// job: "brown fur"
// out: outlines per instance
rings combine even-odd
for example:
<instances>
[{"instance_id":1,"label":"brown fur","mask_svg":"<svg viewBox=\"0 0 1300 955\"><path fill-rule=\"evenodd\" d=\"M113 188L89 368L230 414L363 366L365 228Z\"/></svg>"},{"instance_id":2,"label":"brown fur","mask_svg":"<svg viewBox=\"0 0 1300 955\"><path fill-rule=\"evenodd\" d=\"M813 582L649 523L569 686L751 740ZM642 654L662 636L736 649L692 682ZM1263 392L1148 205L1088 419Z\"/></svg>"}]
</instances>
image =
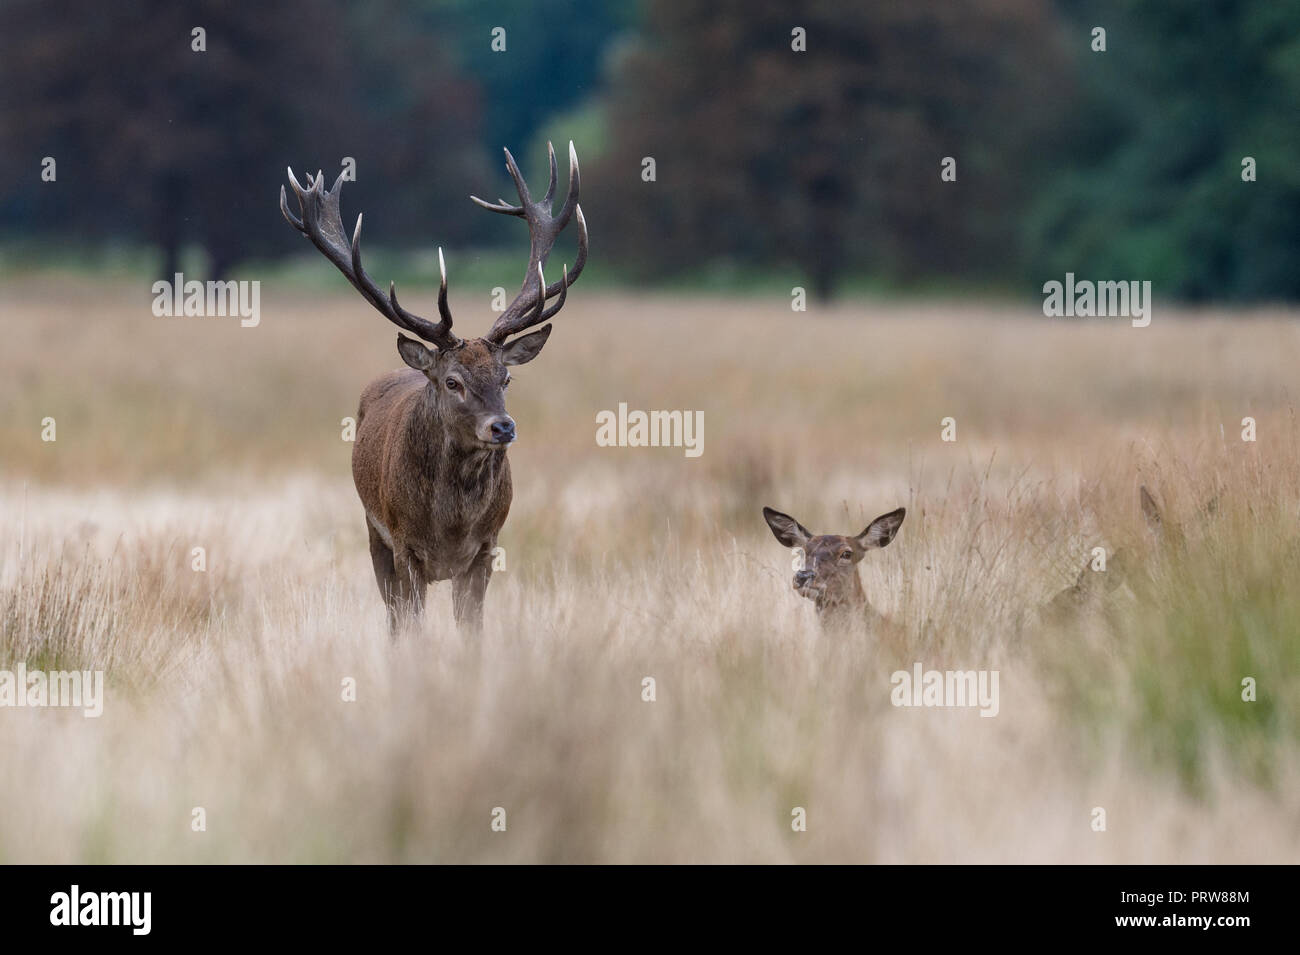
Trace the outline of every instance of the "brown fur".
<instances>
[{"instance_id":1,"label":"brown fur","mask_svg":"<svg viewBox=\"0 0 1300 955\"><path fill-rule=\"evenodd\" d=\"M374 571L395 631L404 613L420 614L429 583L450 579L453 583L453 608L457 621L476 628L481 624L483 600L491 574L492 553L513 499L507 444L495 445L489 441L491 424L509 420L504 401L508 365L533 357L535 350L521 357L515 343L548 335L549 327L502 347L477 338L447 350L427 349L409 339L402 340L403 357L428 366L394 371L370 383L361 396L352 462L354 481L366 513ZM455 391L447 387L448 378L461 384Z\"/></svg>"},{"instance_id":2,"label":"brown fur","mask_svg":"<svg viewBox=\"0 0 1300 955\"><path fill-rule=\"evenodd\" d=\"M365 510L373 566L394 633L405 614L421 614L428 583L452 579L455 620L477 630L481 626L483 601L492 570L492 553L513 496L506 450L515 438L515 423L505 412L504 396L510 367L533 360L545 344L553 326L541 324L559 312L585 264L589 240L579 201L579 173L576 152L571 141L569 190L558 214L551 211L558 178L554 151L549 143L550 183L542 200L534 201L508 149L505 164L516 184L520 205L473 200L490 211L526 219L530 236L529 262L521 291L494 323L485 338L462 341L453 331L445 262L440 248L439 322L434 323L402 308L392 285L386 295L361 266L359 215L349 243L339 210L343 174L326 190L322 175L308 176L306 189L288 170L300 215L291 211L282 185L279 208L290 225L309 239L389 321L433 345L398 334L398 352L410 369L392 372L372 382L361 395L352 464L354 480ZM571 218L578 223L578 253L571 273L566 265L561 282L548 286L543 269L554 242Z\"/></svg>"},{"instance_id":3,"label":"brown fur","mask_svg":"<svg viewBox=\"0 0 1300 955\"><path fill-rule=\"evenodd\" d=\"M792 586L798 594L813 601L823 629L855 628L864 624L874 634L890 629L893 625L869 604L857 571L857 565L870 550L887 546L895 536L905 516L906 510L901 508L875 519L861 534L854 537L838 535L814 535L789 515L764 507L764 517L778 541L788 547L800 547L803 551L803 568L795 573Z\"/></svg>"},{"instance_id":4,"label":"brown fur","mask_svg":"<svg viewBox=\"0 0 1300 955\"><path fill-rule=\"evenodd\" d=\"M1106 572L1093 571L1090 559L1083 566L1074 584L1058 593L1043 606L1043 620L1056 625L1063 625L1086 617L1104 609L1104 598L1130 579L1130 562L1126 551L1119 550L1108 559Z\"/></svg>"},{"instance_id":5,"label":"brown fur","mask_svg":"<svg viewBox=\"0 0 1300 955\"><path fill-rule=\"evenodd\" d=\"M1177 559L1186 555L1187 539L1180 525L1167 519L1158 501L1145 485L1140 485L1138 495L1139 507L1154 544L1140 563L1127 549L1118 549L1109 557L1106 572L1093 572L1090 561L1085 563L1074 584L1060 591L1042 607L1042 617L1047 622L1059 625L1071 623L1110 609L1107 605L1107 597L1125 584L1133 596L1141 600L1150 600L1154 588L1149 561ZM1210 517L1218 511L1220 495L1216 494L1201 506L1201 517Z\"/></svg>"}]
</instances>

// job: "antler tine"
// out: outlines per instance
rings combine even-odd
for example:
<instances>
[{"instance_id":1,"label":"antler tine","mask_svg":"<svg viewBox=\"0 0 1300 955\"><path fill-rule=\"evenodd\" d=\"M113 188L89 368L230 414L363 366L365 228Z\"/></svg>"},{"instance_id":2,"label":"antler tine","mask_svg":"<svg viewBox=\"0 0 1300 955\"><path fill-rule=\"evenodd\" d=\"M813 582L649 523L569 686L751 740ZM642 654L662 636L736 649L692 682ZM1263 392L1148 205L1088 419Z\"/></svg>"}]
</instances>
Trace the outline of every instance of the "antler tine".
<instances>
[{"instance_id":1,"label":"antler tine","mask_svg":"<svg viewBox=\"0 0 1300 955\"><path fill-rule=\"evenodd\" d=\"M279 188L279 209L286 221L300 233L304 233L303 221L289 210L289 202L285 195L285 188L282 184ZM294 170L290 169L289 175L290 182L294 183L294 195L298 196L298 206L302 209L302 193L294 176Z\"/></svg>"},{"instance_id":2,"label":"antler tine","mask_svg":"<svg viewBox=\"0 0 1300 955\"><path fill-rule=\"evenodd\" d=\"M280 208L285 219L299 232L304 232L304 225L301 219L294 215L288 207L285 187L281 184L280 195Z\"/></svg>"},{"instance_id":3,"label":"antler tine","mask_svg":"<svg viewBox=\"0 0 1300 955\"><path fill-rule=\"evenodd\" d=\"M574 212L578 227L577 254L572 272L568 276L568 284L573 284L581 274L587 260L588 248L588 232L585 217L580 206L575 203ZM560 290L553 286L547 290L547 298L552 297Z\"/></svg>"},{"instance_id":4,"label":"antler tine","mask_svg":"<svg viewBox=\"0 0 1300 955\"><path fill-rule=\"evenodd\" d=\"M381 294L377 302L373 296L379 292L377 285L372 290L365 287L364 283L357 286L367 300L379 310L401 327L418 335L419 331L413 327L419 321L418 317L407 312L398 305L395 293L395 283L390 283L390 289L386 300ZM364 271L361 264L360 241L363 219L363 214L359 214L353 232L350 247L350 257L351 271L349 278L363 275ZM392 313L385 306L391 307Z\"/></svg>"},{"instance_id":5,"label":"antler tine","mask_svg":"<svg viewBox=\"0 0 1300 955\"><path fill-rule=\"evenodd\" d=\"M538 297L535 309L529 318L526 327L530 327L537 324L543 320L543 315L546 301L545 297ZM539 288L546 288L546 283L541 262L537 264L537 275L539 283Z\"/></svg>"},{"instance_id":6,"label":"antler tine","mask_svg":"<svg viewBox=\"0 0 1300 955\"><path fill-rule=\"evenodd\" d=\"M566 290L568 285L572 285L580 275L586 263L588 248L588 236L586 223L580 205L575 205L574 214L578 223L578 248L573 270L569 272L566 265L566 275L567 283L556 282L551 284L546 291L546 298L549 299ZM558 311L559 302L555 304L555 311ZM547 317L555 313L551 311Z\"/></svg>"},{"instance_id":7,"label":"antler tine","mask_svg":"<svg viewBox=\"0 0 1300 955\"><path fill-rule=\"evenodd\" d=\"M506 165L515 185L523 208L528 209L533 203L530 192L514 158L509 149L505 148Z\"/></svg>"},{"instance_id":8,"label":"antler tine","mask_svg":"<svg viewBox=\"0 0 1300 955\"><path fill-rule=\"evenodd\" d=\"M548 210L552 204L557 184L557 164L553 145L549 140L547 144L548 151L550 172L549 185L543 200L543 204Z\"/></svg>"},{"instance_id":9,"label":"antler tine","mask_svg":"<svg viewBox=\"0 0 1300 955\"><path fill-rule=\"evenodd\" d=\"M580 174L578 160L574 145L571 140L569 146L570 164L569 191L565 203L556 219L559 224L558 228L562 229L566 225L577 207L580 185Z\"/></svg>"},{"instance_id":10,"label":"antler tine","mask_svg":"<svg viewBox=\"0 0 1300 955\"><path fill-rule=\"evenodd\" d=\"M361 265L360 239L363 217L359 215L349 243L344 231L339 210L339 196L344 176L341 172L331 189L325 189L322 172L307 176L308 186L304 189L289 167L288 177L299 203L300 217L289 211L285 189L281 187L280 206L286 220L298 231L307 237L321 252L378 311L399 327L441 348L453 347L460 342L451 331L452 324L449 310L445 310L445 271L443 295L439 298L443 322L431 322L402 308L396 299L395 286L390 283L389 294L385 296Z\"/></svg>"},{"instance_id":11,"label":"antler tine","mask_svg":"<svg viewBox=\"0 0 1300 955\"><path fill-rule=\"evenodd\" d=\"M452 324L448 315L448 320L435 324L406 310L399 304L395 289L395 282L390 282L388 297L384 298L362 267L360 257L360 238L363 214L359 214L352 238L351 253L352 275L360 277L361 285L354 282L367 300L394 323L420 337L441 347L457 345L458 341L451 333ZM379 300L374 299L373 295L379 295Z\"/></svg>"},{"instance_id":12,"label":"antler tine","mask_svg":"<svg viewBox=\"0 0 1300 955\"><path fill-rule=\"evenodd\" d=\"M562 279L560 283L559 297L553 304L544 311L539 320L544 321L554 316L563 306L567 297L567 292L570 281L567 265L565 265L563 271Z\"/></svg>"},{"instance_id":13,"label":"antler tine","mask_svg":"<svg viewBox=\"0 0 1300 955\"><path fill-rule=\"evenodd\" d=\"M443 332L436 338L427 338L422 332L413 330L410 326L415 323L427 321L402 308L398 301L395 289L395 282L390 281L390 287L388 295L388 301L393 310L402 318L405 325L397 323L441 347L452 347L459 341L450 332L452 322L449 311L445 309L445 286L443 292L440 296L440 313L444 320L433 327Z\"/></svg>"},{"instance_id":14,"label":"antler tine","mask_svg":"<svg viewBox=\"0 0 1300 955\"><path fill-rule=\"evenodd\" d=\"M492 203L482 199L474 195L470 195L471 200L483 208L493 212L510 215L519 216L524 216L524 210L522 207L513 205L508 203L503 199L499 199L497 203Z\"/></svg>"},{"instance_id":15,"label":"antler tine","mask_svg":"<svg viewBox=\"0 0 1300 955\"><path fill-rule=\"evenodd\" d=\"M452 317L448 302L448 286L446 268L442 248L440 246L438 252L441 280L438 301L439 312L443 324L450 330L452 324Z\"/></svg>"},{"instance_id":16,"label":"antler tine","mask_svg":"<svg viewBox=\"0 0 1300 955\"><path fill-rule=\"evenodd\" d=\"M542 202L534 201L510 151L505 149L507 169L515 183L521 203L517 208L506 203L490 204L474 197L478 204L491 211L523 216L528 223L530 235L529 265L520 291L501 316L495 321L486 338L496 344L556 314L565 303L568 289L579 276L586 262L588 247L587 227L578 203L580 176L575 146L569 142L570 170L568 195L559 213L553 216L550 211L559 178L553 146L548 143L550 178L548 190ZM542 274L542 269L560 232L576 214L578 222L578 252L572 272L566 267L561 281L547 287ZM547 308L547 300L558 295L558 299Z\"/></svg>"}]
</instances>

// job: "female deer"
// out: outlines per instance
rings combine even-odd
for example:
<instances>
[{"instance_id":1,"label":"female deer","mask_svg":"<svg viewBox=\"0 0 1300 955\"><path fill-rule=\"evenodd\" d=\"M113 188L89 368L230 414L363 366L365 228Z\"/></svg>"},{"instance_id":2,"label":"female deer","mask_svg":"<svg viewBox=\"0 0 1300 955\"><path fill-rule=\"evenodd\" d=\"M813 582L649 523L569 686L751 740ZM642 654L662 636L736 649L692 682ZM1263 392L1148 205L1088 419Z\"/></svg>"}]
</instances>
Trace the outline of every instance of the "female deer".
<instances>
[{"instance_id":1,"label":"female deer","mask_svg":"<svg viewBox=\"0 0 1300 955\"><path fill-rule=\"evenodd\" d=\"M793 588L800 596L813 600L822 628L841 627L865 620L869 628L876 629L885 624L885 618L869 605L856 568L869 550L885 547L894 539L907 511L902 507L876 518L857 536L814 535L791 516L764 506L763 516L778 541L786 547L803 549L802 567L794 574Z\"/></svg>"}]
</instances>

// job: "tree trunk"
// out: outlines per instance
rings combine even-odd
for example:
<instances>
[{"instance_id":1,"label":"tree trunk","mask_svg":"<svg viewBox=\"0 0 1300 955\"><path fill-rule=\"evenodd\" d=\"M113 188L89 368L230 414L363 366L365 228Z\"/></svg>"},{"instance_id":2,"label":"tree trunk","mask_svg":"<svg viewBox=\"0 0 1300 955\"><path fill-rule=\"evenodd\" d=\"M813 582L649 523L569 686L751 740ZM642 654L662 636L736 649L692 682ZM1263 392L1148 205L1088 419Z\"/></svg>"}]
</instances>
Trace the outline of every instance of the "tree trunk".
<instances>
[{"instance_id":1,"label":"tree trunk","mask_svg":"<svg viewBox=\"0 0 1300 955\"><path fill-rule=\"evenodd\" d=\"M180 271L179 252L179 245L174 236L164 237L162 246L163 258L162 275L166 281L172 281L175 275Z\"/></svg>"},{"instance_id":2,"label":"tree trunk","mask_svg":"<svg viewBox=\"0 0 1300 955\"><path fill-rule=\"evenodd\" d=\"M235 264L236 258L226 249L220 246L209 246L207 251L209 266L209 279L215 281L222 281L226 279Z\"/></svg>"},{"instance_id":3,"label":"tree trunk","mask_svg":"<svg viewBox=\"0 0 1300 955\"><path fill-rule=\"evenodd\" d=\"M155 234L163 255L162 278L170 283L180 270L180 258L181 237L178 223L184 211L180 208L184 190L180 175L173 171L162 175L157 188L159 199L155 212Z\"/></svg>"},{"instance_id":4,"label":"tree trunk","mask_svg":"<svg viewBox=\"0 0 1300 955\"><path fill-rule=\"evenodd\" d=\"M829 261L829 257L817 260L811 266L811 280L813 297L820 304L828 304L833 300L837 278L836 271Z\"/></svg>"}]
</instances>

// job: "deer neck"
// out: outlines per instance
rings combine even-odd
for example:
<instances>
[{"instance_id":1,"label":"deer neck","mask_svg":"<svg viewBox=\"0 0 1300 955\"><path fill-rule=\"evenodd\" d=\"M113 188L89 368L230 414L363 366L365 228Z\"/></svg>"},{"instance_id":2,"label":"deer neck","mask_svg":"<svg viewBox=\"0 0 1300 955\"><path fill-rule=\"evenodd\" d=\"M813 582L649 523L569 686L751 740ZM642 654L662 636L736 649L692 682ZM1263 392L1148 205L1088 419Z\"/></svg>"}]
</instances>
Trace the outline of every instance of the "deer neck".
<instances>
[{"instance_id":1,"label":"deer neck","mask_svg":"<svg viewBox=\"0 0 1300 955\"><path fill-rule=\"evenodd\" d=\"M506 448L485 448L477 445L467 446L459 443L439 412L434 386L432 382L423 389L416 413L408 418L404 439L406 454L420 480L435 485L452 500L487 505L491 501L485 494L500 483L506 471Z\"/></svg>"},{"instance_id":2,"label":"deer neck","mask_svg":"<svg viewBox=\"0 0 1300 955\"><path fill-rule=\"evenodd\" d=\"M847 585L832 592L824 593L816 599L816 609L820 620L824 626L838 625L860 619L872 612L855 568Z\"/></svg>"}]
</instances>

